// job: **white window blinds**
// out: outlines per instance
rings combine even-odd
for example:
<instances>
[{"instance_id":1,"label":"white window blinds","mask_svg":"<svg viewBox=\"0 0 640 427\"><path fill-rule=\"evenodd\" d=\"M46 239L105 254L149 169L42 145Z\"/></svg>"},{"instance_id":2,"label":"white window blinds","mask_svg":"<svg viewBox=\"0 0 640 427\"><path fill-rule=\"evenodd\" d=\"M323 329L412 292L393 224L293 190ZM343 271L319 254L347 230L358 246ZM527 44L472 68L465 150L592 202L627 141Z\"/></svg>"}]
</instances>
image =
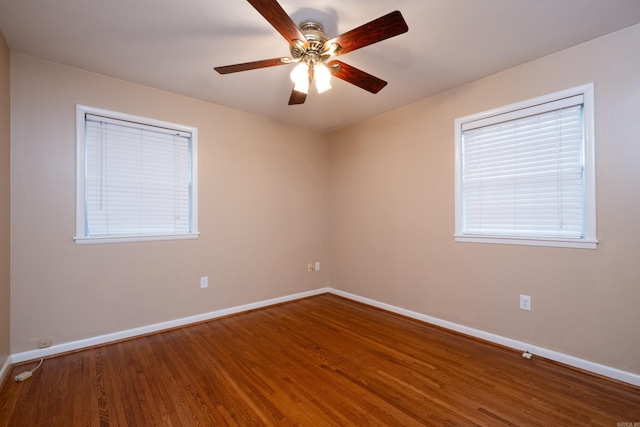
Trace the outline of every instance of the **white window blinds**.
<instances>
[{"instance_id":1,"label":"white window blinds","mask_svg":"<svg viewBox=\"0 0 640 427\"><path fill-rule=\"evenodd\" d=\"M148 236L186 234L192 233L192 136L189 132L85 113L84 144L84 237L135 236Z\"/></svg>"},{"instance_id":2,"label":"white window blinds","mask_svg":"<svg viewBox=\"0 0 640 427\"><path fill-rule=\"evenodd\" d=\"M462 126L462 182L463 226L462 235L576 239L583 239L585 227L583 131L583 95L573 97L467 123Z\"/></svg>"}]
</instances>

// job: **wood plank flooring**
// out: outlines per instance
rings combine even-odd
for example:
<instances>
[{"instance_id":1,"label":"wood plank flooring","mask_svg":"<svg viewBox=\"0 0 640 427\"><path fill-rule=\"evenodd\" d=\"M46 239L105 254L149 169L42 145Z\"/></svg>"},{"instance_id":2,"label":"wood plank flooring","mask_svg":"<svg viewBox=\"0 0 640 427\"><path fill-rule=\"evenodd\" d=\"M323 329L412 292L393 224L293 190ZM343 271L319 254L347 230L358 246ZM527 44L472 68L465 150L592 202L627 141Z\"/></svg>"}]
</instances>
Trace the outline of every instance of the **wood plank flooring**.
<instances>
[{"instance_id":1,"label":"wood plank flooring","mask_svg":"<svg viewBox=\"0 0 640 427\"><path fill-rule=\"evenodd\" d=\"M36 366L37 362L16 367L0 392L0 426L252 426L257 425L296 426L613 426L640 421L640 389L539 359L525 360L518 353L332 295L327 294L169 331L46 359L31 379L19 383L12 380L15 374Z\"/></svg>"}]
</instances>

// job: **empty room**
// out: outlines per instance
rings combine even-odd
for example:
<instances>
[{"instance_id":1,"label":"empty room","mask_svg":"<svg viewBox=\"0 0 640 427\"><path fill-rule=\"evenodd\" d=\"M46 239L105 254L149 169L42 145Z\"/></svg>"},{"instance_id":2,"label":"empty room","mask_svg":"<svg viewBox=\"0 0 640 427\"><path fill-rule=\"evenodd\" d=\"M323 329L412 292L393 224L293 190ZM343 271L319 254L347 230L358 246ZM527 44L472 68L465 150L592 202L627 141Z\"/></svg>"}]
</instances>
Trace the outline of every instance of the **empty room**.
<instances>
[{"instance_id":1,"label":"empty room","mask_svg":"<svg viewBox=\"0 0 640 427\"><path fill-rule=\"evenodd\" d=\"M640 427L640 127L640 3L636 0L402 0L398 1L188 0L74 1L0 0L0 426L478 426L534 426L577 425Z\"/></svg>"}]
</instances>

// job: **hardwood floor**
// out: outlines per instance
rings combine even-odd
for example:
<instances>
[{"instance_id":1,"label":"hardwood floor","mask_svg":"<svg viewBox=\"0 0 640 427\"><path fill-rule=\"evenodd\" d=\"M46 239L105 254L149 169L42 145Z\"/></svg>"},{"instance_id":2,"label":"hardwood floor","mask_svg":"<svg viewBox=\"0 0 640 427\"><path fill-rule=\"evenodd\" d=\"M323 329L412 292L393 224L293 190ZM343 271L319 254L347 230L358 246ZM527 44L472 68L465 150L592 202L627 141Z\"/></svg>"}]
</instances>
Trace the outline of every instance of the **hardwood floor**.
<instances>
[{"instance_id":1,"label":"hardwood floor","mask_svg":"<svg viewBox=\"0 0 640 427\"><path fill-rule=\"evenodd\" d=\"M640 389L591 375L540 359L524 360L519 353L334 296L327 294L161 333L46 359L31 379L19 383L8 379L0 393L0 426L222 426L226 425L329 426L442 426L446 425L529 426L616 426L620 423L640 422ZM37 365L36 361L13 369L10 378Z\"/></svg>"}]
</instances>

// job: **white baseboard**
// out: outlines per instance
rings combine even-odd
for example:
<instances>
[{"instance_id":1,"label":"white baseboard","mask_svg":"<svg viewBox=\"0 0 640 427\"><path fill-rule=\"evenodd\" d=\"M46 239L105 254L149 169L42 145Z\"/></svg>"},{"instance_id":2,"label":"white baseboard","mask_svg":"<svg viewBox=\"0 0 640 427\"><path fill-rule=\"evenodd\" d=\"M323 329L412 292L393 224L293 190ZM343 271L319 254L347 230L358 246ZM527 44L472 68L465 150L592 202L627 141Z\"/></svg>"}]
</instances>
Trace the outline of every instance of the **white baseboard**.
<instances>
[{"instance_id":1,"label":"white baseboard","mask_svg":"<svg viewBox=\"0 0 640 427\"><path fill-rule=\"evenodd\" d=\"M243 312L303 298L329 292L329 288L322 288L316 290L299 293L234 307L160 323L122 331L52 346L48 348L18 353L11 356L12 363L20 363L25 361L37 359L67 352L104 344L147 334L161 331Z\"/></svg>"},{"instance_id":2,"label":"white baseboard","mask_svg":"<svg viewBox=\"0 0 640 427\"><path fill-rule=\"evenodd\" d=\"M8 356L4 364L0 370L0 386L1 388L4 383L5 377L7 375L12 364L12 355Z\"/></svg>"},{"instance_id":3,"label":"white baseboard","mask_svg":"<svg viewBox=\"0 0 640 427\"><path fill-rule=\"evenodd\" d=\"M367 298L330 288L330 293L405 316L467 335L524 352L527 351L532 354L570 366L634 385L640 387L640 375L575 357L562 353L490 333L408 310Z\"/></svg>"},{"instance_id":4,"label":"white baseboard","mask_svg":"<svg viewBox=\"0 0 640 427\"><path fill-rule=\"evenodd\" d=\"M483 331L391 305L328 287L315 290L243 305L142 327L71 342L53 346L49 348L18 353L10 356L0 371L0 384L12 364L54 355L156 332L256 309L325 293L330 293L418 320L464 334L521 351L527 351L538 356L634 385L640 387L640 375L582 359Z\"/></svg>"}]
</instances>

